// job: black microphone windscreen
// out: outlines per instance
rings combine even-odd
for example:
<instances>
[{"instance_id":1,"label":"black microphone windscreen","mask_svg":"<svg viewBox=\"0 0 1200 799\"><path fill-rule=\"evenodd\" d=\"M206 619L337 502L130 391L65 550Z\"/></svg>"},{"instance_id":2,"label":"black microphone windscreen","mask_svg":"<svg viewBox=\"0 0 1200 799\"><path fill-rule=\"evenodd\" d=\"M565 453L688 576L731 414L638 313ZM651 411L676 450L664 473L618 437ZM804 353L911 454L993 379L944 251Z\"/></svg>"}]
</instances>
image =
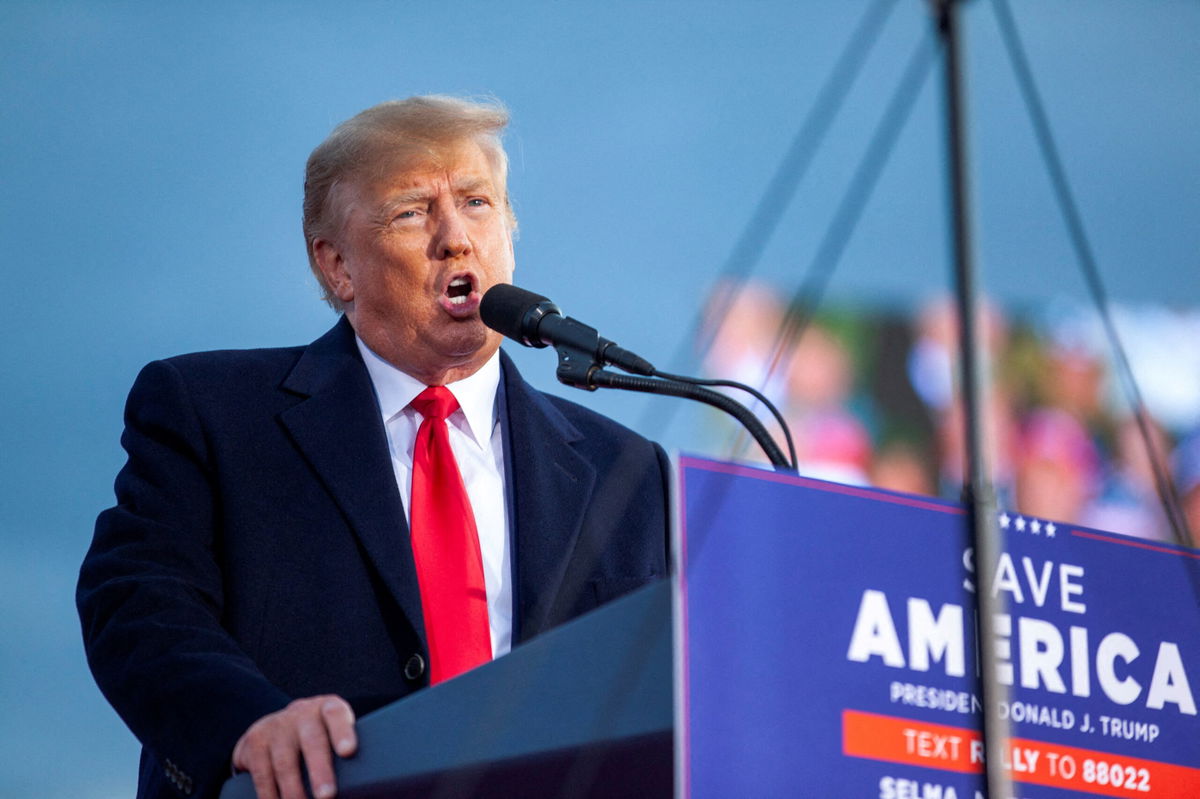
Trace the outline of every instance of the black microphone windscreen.
<instances>
[{"instance_id":1,"label":"black microphone windscreen","mask_svg":"<svg viewBox=\"0 0 1200 799\"><path fill-rule=\"evenodd\" d=\"M546 297L509 284L497 284L485 293L480 306L480 317L484 324L505 336L530 346L545 346L535 339L537 323L547 312L559 313L557 307Z\"/></svg>"}]
</instances>

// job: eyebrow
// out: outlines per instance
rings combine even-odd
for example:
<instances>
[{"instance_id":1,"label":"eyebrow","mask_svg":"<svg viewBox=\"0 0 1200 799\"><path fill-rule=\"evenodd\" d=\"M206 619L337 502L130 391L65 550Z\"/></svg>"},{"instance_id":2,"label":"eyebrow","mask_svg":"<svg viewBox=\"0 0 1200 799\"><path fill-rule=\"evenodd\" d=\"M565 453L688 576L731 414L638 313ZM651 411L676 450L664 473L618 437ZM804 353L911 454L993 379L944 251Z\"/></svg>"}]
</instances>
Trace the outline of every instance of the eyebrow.
<instances>
[{"instance_id":1,"label":"eyebrow","mask_svg":"<svg viewBox=\"0 0 1200 799\"><path fill-rule=\"evenodd\" d=\"M435 193L423 188L415 188L390 196L381 206L381 210L387 213L399 207L412 204L421 203L427 204L433 197Z\"/></svg>"},{"instance_id":2,"label":"eyebrow","mask_svg":"<svg viewBox=\"0 0 1200 799\"><path fill-rule=\"evenodd\" d=\"M381 212L386 215L400 207L417 203L428 204L437 193L427 188L421 187L403 191L390 197L381 207ZM496 193L491 181L483 177L472 176L463 178L453 183L452 190L456 196L479 193Z\"/></svg>"},{"instance_id":3,"label":"eyebrow","mask_svg":"<svg viewBox=\"0 0 1200 799\"><path fill-rule=\"evenodd\" d=\"M458 195L480 193L486 190L495 191L491 181L483 177L475 176L473 177L466 177L454 183L452 187L453 191Z\"/></svg>"}]
</instances>

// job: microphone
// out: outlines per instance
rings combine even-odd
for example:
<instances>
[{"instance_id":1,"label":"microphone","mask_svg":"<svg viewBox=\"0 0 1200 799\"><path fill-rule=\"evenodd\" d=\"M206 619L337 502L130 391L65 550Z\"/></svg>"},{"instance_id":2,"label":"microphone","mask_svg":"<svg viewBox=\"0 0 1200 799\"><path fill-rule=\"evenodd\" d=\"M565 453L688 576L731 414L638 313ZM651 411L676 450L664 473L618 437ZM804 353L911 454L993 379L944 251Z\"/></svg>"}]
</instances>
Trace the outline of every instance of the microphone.
<instances>
[{"instance_id":1,"label":"microphone","mask_svg":"<svg viewBox=\"0 0 1200 799\"><path fill-rule=\"evenodd\" d=\"M608 363L635 374L650 376L656 374L656 369L650 362L600 336L597 330L563 314L557 305L542 295L508 284L496 284L484 294L480 307L480 317L486 326L526 346L539 348L552 345L561 350L565 348L591 357L594 363Z\"/></svg>"}]
</instances>

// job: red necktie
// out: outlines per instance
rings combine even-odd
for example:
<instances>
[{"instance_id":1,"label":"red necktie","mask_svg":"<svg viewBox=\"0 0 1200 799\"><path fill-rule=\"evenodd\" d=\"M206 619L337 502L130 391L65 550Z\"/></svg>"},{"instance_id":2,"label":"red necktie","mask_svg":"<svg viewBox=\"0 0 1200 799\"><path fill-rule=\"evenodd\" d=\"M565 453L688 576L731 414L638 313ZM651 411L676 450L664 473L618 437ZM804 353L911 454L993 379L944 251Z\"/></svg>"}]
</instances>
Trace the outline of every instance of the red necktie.
<instances>
[{"instance_id":1,"label":"red necktie","mask_svg":"<svg viewBox=\"0 0 1200 799\"><path fill-rule=\"evenodd\" d=\"M492 659L486 593L478 535L470 502L450 444L446 419L460 406L450 391L442 386L428 387L410 404L423 418L416 437L413 462L411 508L411 538L418 577L429 652L431 683L442 682Z\"/></svg>"}]
</instances>

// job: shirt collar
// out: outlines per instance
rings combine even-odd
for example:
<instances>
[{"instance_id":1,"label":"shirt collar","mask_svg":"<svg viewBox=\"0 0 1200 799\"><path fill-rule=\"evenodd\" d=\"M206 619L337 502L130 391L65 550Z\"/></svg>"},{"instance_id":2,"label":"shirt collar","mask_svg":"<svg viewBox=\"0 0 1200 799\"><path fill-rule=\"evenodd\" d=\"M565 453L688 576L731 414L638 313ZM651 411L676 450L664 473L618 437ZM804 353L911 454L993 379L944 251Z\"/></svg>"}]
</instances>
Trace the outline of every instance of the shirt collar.
<instances>
[{"instance_id":1,"label":"shirt collar","mask_svg":"<svg viewBox=\"0 0 1200 799\"><path fill-rule=\"evenodd\" d=\"M499 355L497 351L481 368L466 378L446 385L458 401L471 435L481 447L490 440L495 422L496 405L495 401L500 379ZM374 387L383 420L385 424L404 411L409 405L427 386L383 359L375 353L356 335L355 340Z\"/></svg>"}]
</instances>

